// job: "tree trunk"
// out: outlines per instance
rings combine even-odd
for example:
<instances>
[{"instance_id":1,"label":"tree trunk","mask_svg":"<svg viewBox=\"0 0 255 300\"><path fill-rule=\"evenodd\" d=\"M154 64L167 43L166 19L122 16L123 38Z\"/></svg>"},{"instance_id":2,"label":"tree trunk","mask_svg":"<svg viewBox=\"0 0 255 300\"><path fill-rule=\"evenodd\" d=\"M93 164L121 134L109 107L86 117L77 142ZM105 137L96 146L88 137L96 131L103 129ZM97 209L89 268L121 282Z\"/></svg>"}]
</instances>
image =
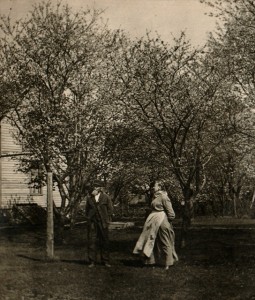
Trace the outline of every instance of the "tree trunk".
<instances>
[{"instance_id":1,"label":"tree trunk","mask_svg":"<svg viewBox=\"0 0 255 300\"><path fill-rule=\"evenodd\" d=\"M193 204L192 200L193 192L191 189L186 189L184 193L184 201L182 201L182 225L181 230L180 247L182 248L186 246L187 236L189 228L190 228L192 216L193 216Z\"/></svg>"},{"instance_id":2,"label":"tree trunk","mask_svg":"<svg viewBox=\"0 0 255 300\"><path fill-rule=\"evenodd\" d=\"M185 201L184 205L183 203L182 214L182 221L181 234L181 238L180 240L181 244L181 248L185 247L186 245L187 236L188 232L189 229L191 224L191 220L190 205L189 201Z\"/></svg>"},{"instance_id":3,"label":"tree trunk","mask_svg":"<svg viewBox=\"0 0 255 300\"><path fill-rule=\"evenodd\" d=\"M53 211L53 192L52 187L53 189L52 178L52 173L53 172L49 171L47 173L47 246L46 244L47 252L47 258L49 259L53 259L54 257L54 230Z\"/></svg>"},{"instance_id":4,"label":"tree trunk","mask_svg":"<svg viewBox=\"0 0 255 300\"><path fill-rule=\"evenodd\" d=\"M236 196L234 193L233 198L233 203L234 217L237 218L237 205L236 200Z\"/></svg>"}]
</instances>

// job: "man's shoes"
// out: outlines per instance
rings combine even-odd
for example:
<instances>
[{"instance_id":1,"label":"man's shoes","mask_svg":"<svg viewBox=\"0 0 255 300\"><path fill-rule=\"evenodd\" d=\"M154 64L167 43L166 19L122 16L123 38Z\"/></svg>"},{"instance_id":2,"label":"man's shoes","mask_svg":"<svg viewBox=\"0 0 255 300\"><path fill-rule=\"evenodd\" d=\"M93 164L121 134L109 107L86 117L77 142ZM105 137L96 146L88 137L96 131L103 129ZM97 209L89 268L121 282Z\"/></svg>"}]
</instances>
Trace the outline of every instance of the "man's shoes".
<instances>
[{"instance_id":1,"label":"man's shoes","mask_svg":"<svg viewBox=\"0 0 255 300\"><path fill-rule=\"evenodd\" d=\"M92 262L93 263L90 263L88 267L90 268L94 268L95 266L96 265Z\"/></svg>"},{"instance_id":2,"label":"man's shoes","mask_svg":"<svg viewBox=\"0 0 255 300\"><path fill-rule=\"evenodd\" d=\"M110 268L112 266L108 263L104 263L104 266L108 268Z\"/></svg>"}]
</instances>

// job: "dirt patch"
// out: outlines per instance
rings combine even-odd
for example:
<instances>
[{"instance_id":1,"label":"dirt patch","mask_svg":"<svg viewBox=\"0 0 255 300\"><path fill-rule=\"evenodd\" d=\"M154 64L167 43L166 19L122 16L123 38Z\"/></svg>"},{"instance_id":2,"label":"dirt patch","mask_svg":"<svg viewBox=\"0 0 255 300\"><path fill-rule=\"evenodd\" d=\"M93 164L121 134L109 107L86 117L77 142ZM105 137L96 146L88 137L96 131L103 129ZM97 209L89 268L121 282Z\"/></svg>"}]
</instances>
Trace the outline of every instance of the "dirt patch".
<instances>
[{"instance_id":1,"label":"dirt patch","mask_svg":"<svg viewBox=\"0 0 255 300\"><path fill-rule=\"evenodd\" d=\"M37 227L4 228L0 230L0 281L0 299L39 299L80 299L100 299L158 299L192 299L196 300L213 299L255 299L254 281L255 277L255 229L251 228L238 229L233 227L227 228L195 227L190 230L186 248L177 250L181 260L167 271L158 267L152 268L143 266L139 258L133 255L132 251L141 229L137 227L111 231L111 248L112 268L108 269L98 264L94 269L89 269L86 254L86 227L82 225L73 229L66 229L63 234L64 243L60 243L58 238L55 245L55 254L56 260L52 262L47 261L45 254L46 242L45 229ZM177 246L179 237L179 228L176 229Z\"/></svg>"}]
</instances>

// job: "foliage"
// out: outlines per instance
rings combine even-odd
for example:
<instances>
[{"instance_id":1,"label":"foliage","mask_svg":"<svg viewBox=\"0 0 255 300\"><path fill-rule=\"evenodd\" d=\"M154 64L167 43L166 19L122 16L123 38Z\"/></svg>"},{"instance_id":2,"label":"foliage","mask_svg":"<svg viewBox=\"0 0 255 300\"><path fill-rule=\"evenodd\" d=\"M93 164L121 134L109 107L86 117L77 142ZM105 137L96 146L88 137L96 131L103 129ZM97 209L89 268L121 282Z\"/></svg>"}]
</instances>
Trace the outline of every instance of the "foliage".
<instances>
[{"instance_id":1,"label":"foliage","mask_svg":"<svg viewBox=\"0 0 255 300\"><path fill-rule=\"evenodd\" d=\"M219 74L227 79L227 84L224 93L224 102L233 113L229 114L229 119L235 132L234 136L225 140L224 144L217 152L214 160L211 165L211 193L216 197L231 203L232 213L237 216L249 212L249 203L251 200L254 188L254 171L252 165L252 158L254 155L254 54L254 41L255 7L253 1L246 1L237 0L233 1L203 1L210 5L217 16L219 17L221 26L218 26L218 30L210 36L207 46L207 55L208 65L218 70Z\"/></svg>"},{"instance_id":2,"label":"foliage","mask_svg":"<svg viewBox=\"0 0 255 300\"><path fill-rule=\"evenodd\" d=\"M219 16L225 22L223 27L210 37L205 49L193 49L183 33L168 46L160 37L151 38L149 33L141 39L131 40L120 30L110 31L101 18L102 11L89 10L74 13L69 6L55 5L46 2L36 5L27 19L13 22L7 17L1 16L1 28L2 32L0 57L1 81L2 88L9 91L3 96L5 100L12 99L6 109L9 119L19 130L17 138L31 155L22 159L21 169L26 172L35 166L44 170L36 180L44 183L46 172L52 171L62 198L62 209L64 214L74 214L80 201L88 191L88 187L95 178L101 178L107 183L115 201L128 202L128 193L141 187L146 193L152 181L159 178L166 181L170 198L184 203L187 208L200 195L202 190L217 197L221 193L236 204L235 215L244 193L245 182L253 183L253 170L249 166L252 159L254 135L254 74L253 27L255 11L252 1L248 1L246 6L242 0L210 3L219 7Z\"/></svg>"},{"instance_id":3,"label":"foliage","mask_svg":"<svg viewBox=\"0 0 255 300\"><path fill-rule=\"evenodd\" d=\"M24 149L31 152L31 156L23 160L23 165L26 170L31 166L31 161L38 162L47 171L54 170L54 179L57 183L62 197L62 208L66 209L65 213L73 209L80 200L83 189L91 180L104 172L107 167L107 152L104 146L106 129L111 127L110 121L114 115L106 113L109 109L109 100L106 96L106 91L109 87L109 72L107 56L112 50L112 42L115 35L107 29L106 25L100 22L100 11L89 9L83 12L73 13L69 6L53 5L49 2L36 5L26 20L16 21L13 25L9 18L2 16L1 28L5 35L1 40L5 71L5 79L8 84L17 78L18 97L21 103L9 116L14 125L20 129L17 137L23 145ZM14 87L9 93L15 97L16 90Z\"/></svg>"},{"instance_id":4,"label":"foliage","mask_svg":"<svg viewBox=\"0 0 255 300\"><path fill-rule=\"evenodd\" d=\"M205 69L205 63L197 50L193 50L183 35L171 46L165 44L160 38L152 39L148 35L146 39L136 41L128 47L121 62L114 66L120 80L119 89L123 91L120 96L123 109L129 117L129 126L142 133L146 138L141 138L140 151L147 160L147 166L154 161L159 171L154 177L171 177L174 175L185 198L189 199L188 193L192 189L198 193L202 184L201 175L203 167L206 163L211 152L222 140L223 136L231 133L228 124L228 120L224 117L227 113L222 104L221 99L217 93L222 86L223 79L210 70Z\"/></svg>"}]
</instances>

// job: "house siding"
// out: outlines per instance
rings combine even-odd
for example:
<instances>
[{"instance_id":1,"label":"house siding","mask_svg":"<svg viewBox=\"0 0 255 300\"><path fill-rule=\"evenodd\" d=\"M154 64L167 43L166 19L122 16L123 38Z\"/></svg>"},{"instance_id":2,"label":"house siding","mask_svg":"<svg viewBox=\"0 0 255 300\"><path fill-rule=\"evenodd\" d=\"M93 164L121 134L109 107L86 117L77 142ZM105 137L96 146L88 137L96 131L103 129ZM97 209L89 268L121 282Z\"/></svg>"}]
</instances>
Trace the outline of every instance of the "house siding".
<instances>
[{"instance_id":1,"label":"house siding","mask_svg":"<svg viewBox=\"0 0 255 300\"><path fill-rule=\"evenodd\" d=\"M43 207L47 207L47 191L46 187L42 187L42 194L34 195L36 194L30 194L30 190L28 185L29 181L29 176L19 171L18 170L18 164L17 157L12 158L8 157L0 157L0 208L7 208L11 207L15 203L36 203ZM13 154L17 154L22 152L22 146L18 144L15 140L13 136L14 129L9 123L5 121L1 121L0 134L0 154L2 155L11 153ZM53 199L57 207L61 205L61 201L60 195L57 189L53 193Z\"/></svg>"}]
</instances>

